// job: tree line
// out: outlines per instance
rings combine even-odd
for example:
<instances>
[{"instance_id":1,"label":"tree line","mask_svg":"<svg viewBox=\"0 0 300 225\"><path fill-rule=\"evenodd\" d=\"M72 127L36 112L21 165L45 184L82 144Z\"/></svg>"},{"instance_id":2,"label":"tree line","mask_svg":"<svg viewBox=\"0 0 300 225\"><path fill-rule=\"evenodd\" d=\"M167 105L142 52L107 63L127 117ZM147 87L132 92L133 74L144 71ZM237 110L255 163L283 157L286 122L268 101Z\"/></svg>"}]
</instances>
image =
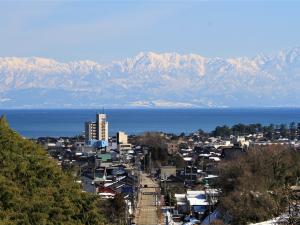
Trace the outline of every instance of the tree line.
<instances>
[{"instance_id":1,"label":"tree line","mask_svg":"<svg viewBox=\"0 0 300 225\"><path fill-rule=\"evenodd\" d=\"M259 133L264 133L266 137L272 139L285 138L294 139L300 136L300 123L291 122L289 125L284 124L276 125L272 124L264 126L263 125L258 123L256 124L241 124L241 123L231 126L232 127L225 125L221 126L217 126L211 133L212 136L217 136L228 137L231 135L245 135Z\"/></svg>"},{"instance_id":2,"label":"tree line","mask_svg":"<svg viewBox=\"0 0 300 225\"><path fill-rule=\"evenodd\" d=\"M300 224L300 219L299 214L291 216L288 212L293 201L299 201L299 199L293 198L292 192L290 186L297 185L300 175L300 151L290 149L287 147L280 146L273 147L262 147L249 149L246 154L242 155L238 158L220 163L218 168L219 178L215 185L216 187L221 189L222 193L220 199L219 208L223 215L224 220L233 225L241 225L259 222L271 219L288 213L285 224Z\"/></svg>"}]
</instances>

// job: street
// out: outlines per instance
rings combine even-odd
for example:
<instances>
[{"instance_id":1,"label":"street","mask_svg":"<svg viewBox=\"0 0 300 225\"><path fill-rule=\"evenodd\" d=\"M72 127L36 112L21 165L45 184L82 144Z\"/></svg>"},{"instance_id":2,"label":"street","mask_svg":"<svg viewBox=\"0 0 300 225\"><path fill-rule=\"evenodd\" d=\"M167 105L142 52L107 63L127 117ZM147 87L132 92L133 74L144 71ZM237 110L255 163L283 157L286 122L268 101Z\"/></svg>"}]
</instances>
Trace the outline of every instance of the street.
<instances>
[{"instance_id":1,"label":"street","mask_svg":"<svg viewBox=\"0 0 300 225\"><path fill-rule=\"evenodd\" d=\"M139 225L157 225L158 223L157 206L158 192L157 194L158 187L157 183L147 176L147 174L141 173L140 180L141 187L140 190L140 194L137 213L137 218L136 223Z\"/></svg>"}]
</instances>

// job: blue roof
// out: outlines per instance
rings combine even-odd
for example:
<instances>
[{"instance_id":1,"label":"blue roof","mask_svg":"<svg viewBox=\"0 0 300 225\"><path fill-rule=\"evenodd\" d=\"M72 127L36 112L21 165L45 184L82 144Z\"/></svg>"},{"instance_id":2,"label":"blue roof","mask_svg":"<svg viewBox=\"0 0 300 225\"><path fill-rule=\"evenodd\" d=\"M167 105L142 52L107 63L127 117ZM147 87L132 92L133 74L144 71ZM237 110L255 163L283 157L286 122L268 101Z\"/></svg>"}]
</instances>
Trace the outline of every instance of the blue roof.
<instances>
[{"instance_id":1,"label":"blue roof","mask_svg":"<svg viewBox=\"0 0 300 225\"><path fill-rule=\"evenodd\" d=\"M90 146L97 148L103 148L108 146L108 142L106 141L100 140L90 139L87 144Z\"/></svg>"}]
</instances>

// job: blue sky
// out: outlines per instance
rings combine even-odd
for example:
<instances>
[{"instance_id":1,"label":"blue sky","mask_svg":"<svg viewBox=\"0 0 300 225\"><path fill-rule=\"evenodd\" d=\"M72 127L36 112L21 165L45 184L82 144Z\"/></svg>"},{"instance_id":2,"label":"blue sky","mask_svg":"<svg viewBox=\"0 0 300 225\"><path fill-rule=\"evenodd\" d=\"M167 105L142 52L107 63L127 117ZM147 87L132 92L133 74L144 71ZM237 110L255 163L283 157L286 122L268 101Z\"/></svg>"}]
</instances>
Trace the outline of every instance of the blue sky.
<instances>
[{"instance_id":1,"label":"blue sky","mask_svg":"<svg viewBox=\"0 0 300 225\"><path fill-rule=\"evenodd\" d=\"M63 61L67 61L83 59L89 59L101 62L108 62L133 56L142 51L192 53L210 57L211 56L231 57L236 56L254 56L258 53L264 53L271 54L283 49L300 46L300 2L272 1L261 2L231 1L212 1L208 2L198 1L92 1L77 2L63 1L5 2L0 1L0 56L33 56L48 57Z\"/></svg>"}]
</instances>

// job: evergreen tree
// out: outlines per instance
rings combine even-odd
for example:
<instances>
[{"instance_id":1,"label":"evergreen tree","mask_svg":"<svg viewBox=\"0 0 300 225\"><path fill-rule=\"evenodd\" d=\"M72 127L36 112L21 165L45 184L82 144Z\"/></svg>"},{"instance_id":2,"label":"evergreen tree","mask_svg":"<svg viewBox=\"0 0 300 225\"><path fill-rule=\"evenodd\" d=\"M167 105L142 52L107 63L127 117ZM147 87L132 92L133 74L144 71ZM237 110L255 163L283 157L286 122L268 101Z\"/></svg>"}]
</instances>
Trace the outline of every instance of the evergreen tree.
<instances>
[{"instance_id":1,"label":"evergreen tree","mask_svg":"<svg viewBox=\"0 0 300 225\"><path fill-rule=\"evenodd\" d=\"M64 173L57 165L55 161L48 156L44 150L32 142L21 137L15 131L11 130L5 118L1 117L0 120L0 224L20 224L24 225L35 224L39 225L48 224L62 224L66 225L81 224L106 224L102 210L102 203L97 196L82 192L81 187L75 182L73 177L69 174Z\"/></svg>"}]
</instances>

